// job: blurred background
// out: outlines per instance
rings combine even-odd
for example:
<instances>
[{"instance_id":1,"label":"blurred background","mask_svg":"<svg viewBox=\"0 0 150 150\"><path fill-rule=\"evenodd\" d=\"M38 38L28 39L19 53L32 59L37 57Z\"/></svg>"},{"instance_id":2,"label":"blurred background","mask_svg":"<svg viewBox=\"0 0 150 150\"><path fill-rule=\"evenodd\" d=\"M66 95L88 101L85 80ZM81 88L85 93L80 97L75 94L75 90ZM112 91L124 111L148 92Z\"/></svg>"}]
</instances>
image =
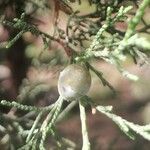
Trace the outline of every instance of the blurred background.
<instances>
[{"instance_id":1,"label":"blurred background","mask_svg":"<svg viewBox=\"0 0 150 150\"><path fill-rule=\"evenodd\" d=\"M48 41L48 47L45 48L41 37L34 36L29 32L24 33L22 37L18 40L17 40L13 46L7 49L4 46L6 42L14 37L19 32L15 29L0 24L0 100L16 101L27 105L42 106L46 106L51 104L56 101L59 95L57 89L57 82L60 71L69 63L69 58L65 52L64 47L56 42ZM125 78L111 65L100 60L92 60L90 63L99 70L104 73L104 77L109 81L116 90L118 94L114 94L109 88L103 86L100 80L91 71L92 77L92 85L89 93L88 94L93 100L101 105L113 105L114 107L115 113L132 122L142 125L150 123L150 65L144 64L140 60L136 66L129 57L124 64L125 68L132 73L139 76L139 80L135 82L134 81L130 81ZM88 124L90 140L92 144L92 150L149 150L150 146L149 142L140 137L138 137L134 142L129 139L107 118L101 114L97 113L93 116L91 110L87 108L88 116ZM32 14L28 21L34 24L42 31L51 35L55 33L55 17L57 14L54 10L57 6L53 7L56 1L49 0L50 9L41 8L32 13L35 6L38 5L43 6L44 1L35 1L36 5L32 5L28 0L26 4L24 2L20 2L26 11L27 14ZM61 134L79 144L77 147L81 147L82 143L79 114L78 107L75 107L65 119L57 125L58 130ZM81 4L77 2L70 3L68 8L62 4L64 3L59 4L60 9L59 16L57 19L57 26L63 30L65 30L69 13L65 12L70 10L71 7L74 11L79 10L81 15L83 15L92 12L96 9L95 4L89 5L89 1L83 0ZM8 1L0 0L0 13L10 20L16 17L20 17L22 10L16 7L16 3ZM0 148L2 144L3 150L8 149L7 144L4 140L3 134L0 133ZM117 28L122 31L126 31L127 23L117 23ZM144 16L147 23L150 23L150 10L147 9ZM10 108L0 106L0 113L10 113ZM125 1L119 5L128 5L133 3L131 1ZM89 47L91 40L83 42L85 47ZM18 117L25 114L17 110L16 114ZM144 35L150 39L150 34ZM76 51L80 51L80 47L78 47ZM142 22L139 26L142 26Z\"/></svg>"}]
</instances>

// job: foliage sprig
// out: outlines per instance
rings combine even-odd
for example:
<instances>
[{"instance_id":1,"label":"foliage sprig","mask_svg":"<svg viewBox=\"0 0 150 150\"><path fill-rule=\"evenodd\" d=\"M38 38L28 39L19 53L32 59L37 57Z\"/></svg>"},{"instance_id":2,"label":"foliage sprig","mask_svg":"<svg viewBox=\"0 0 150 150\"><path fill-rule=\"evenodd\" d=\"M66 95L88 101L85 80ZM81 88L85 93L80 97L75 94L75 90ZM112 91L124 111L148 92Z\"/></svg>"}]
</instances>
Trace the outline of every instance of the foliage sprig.
<instances>
[{"instance_id":1,"label":"foliage sprig","mask_svg":"<svg viewBox=\"0 0 150 150\"><path fill-rule=\"evenodd\" d=\"M55 5L54 13L57 21L54 21L55 31L53 35L40 31L36 25L26 20L27 15L25 10L21 12L20 17L17 17L12 20L5 19L5 16L0 21L2 25L11 27L19 32L14 38L7 43L6 48L10 48L24 33L29 32L38 37L39 36L43 39L44 47L48 48L49 44L48 41L56 42L62 46L69 57L71 57L72 61L76 63L81 62L86 64L88 68L98 76L104 86L108 86L111 90L115 91L112 85L103 77L103 73L90 65L90 59L101 59L113 65L126 77L133 80L138 80L137 76L131 74L125 70L122 64L126 59L129 54L136 62L136 58L140 58L147 62L148 54L150 50L150 44L148 40L140 35L139 33L147 33L150 28L150 25L145 22L143 18L145 10L150 4L150 0L143 0L135 14L130 20L126 31L121 31L116 28L116 24L125 21L133 6L119 6L120 2L117 0L103 2L99 1L88 0L89 5L96 5L96 10L88 14L83 14L78 11L73 12L72 8L67 4L73 2L72 0L68 1L66 0L60 1L56 1L54 1ZM137 134L140 135L147 140L150 140L150 124L142 126L128 121L117 115L112 112L112 106L101 106L94 103L89 97L85 96L75 102L71 102L65 109L61 110L63 105L63 98L61 97L53 104L49 106L39 108L34 106L29 106L18 103L14 101L10 102L3 100L0 103L3 106L13 107L23 111L34 112L31 118L24 117L18 118L13 113L13 118L0 113L0 117L2 121L0 127L0 131L9 137L8 144L11 139L10 128L14 131L18 133L17 137L22 140L19 148L17 147L18 150L24 150L28 149L37 150L35 149L45 150L46 139L50 136L55 140L56 144L59 149L65 149L70 148L75 149L76 145L70 140L60 136L55 126L78 102L79 104L82 133L83 143L82 150L90 150L90 145L87 128L85 107L88 105L105 115L118 125L118 126L127 136L133 140L135 139ZM57 23L60 10L69 15L65 31L60 28ZM44 8L45 1L40 3L37 3L29 1L38 7L35 8ZM141 20L145 26L140 29L135 29ZM89 47L84 45L84 41L89 41L93 39ZM80 0L77 3L82 4ZM80 53L77 49L81 49ZM10 0L5 3L8 4ZM16 1L15 4L18 6Z\"/></svg>"}]
</instances>

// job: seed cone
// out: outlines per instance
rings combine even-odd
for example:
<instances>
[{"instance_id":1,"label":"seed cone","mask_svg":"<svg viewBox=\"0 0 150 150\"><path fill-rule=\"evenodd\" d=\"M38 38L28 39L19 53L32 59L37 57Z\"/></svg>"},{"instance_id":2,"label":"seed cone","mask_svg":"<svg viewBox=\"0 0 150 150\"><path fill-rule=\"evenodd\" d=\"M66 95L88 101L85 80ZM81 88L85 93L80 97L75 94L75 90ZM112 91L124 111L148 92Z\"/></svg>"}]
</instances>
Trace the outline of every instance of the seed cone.
<instances>
[{"instance_id":1,"label":"seed cone","mask_svg":"<svg viewBox=\"0 0 150 150\"><path fill-rule=\"evenodd\" d=\"M59 93L64 99L68 100L72 100L77 99L83 96L89 91L91 84L91 76L88 70L85 66L77 64L72 64L68 66L60 73L60 75L58 81L58 89Z\"/></svg>"}]
</instances>

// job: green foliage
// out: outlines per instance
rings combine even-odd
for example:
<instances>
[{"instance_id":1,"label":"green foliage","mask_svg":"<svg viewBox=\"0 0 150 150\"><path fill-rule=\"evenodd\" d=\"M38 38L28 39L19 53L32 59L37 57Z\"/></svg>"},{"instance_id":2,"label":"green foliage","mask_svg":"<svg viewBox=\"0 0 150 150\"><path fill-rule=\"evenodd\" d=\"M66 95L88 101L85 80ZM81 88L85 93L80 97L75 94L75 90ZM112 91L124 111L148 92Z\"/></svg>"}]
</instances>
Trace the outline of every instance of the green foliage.
<instances>
[{"instance_id":1,"label":"green foliage","mask_svg":"<svg viewBox=\"0 0 150 150\"><path fill-rule=\"evenodd\" d=\"M55 23L55 33L51 35L39 30L37 26L29 22L26 17L28 16L25 9L24 10L20 17L18 16L12 20L10 20L4 17L1 17L1 24L5 26L18 30L18 34L7 43L6 48L10 48L24 33L29 32L38 37L40 36L43 40L44 47L45 49L49 47L49 41L56 42L63 47L64 51L70 58L71 62L79 63L80 62L85 63L89 70L93 71L102 82L103 85L108 87L115 92L115 90L111 84L103 77L103 73L95 68L90 64L90 60L97 59L103 60L115 66L122 74L124 76L132 80L138 80L137 76L131 74L125 70L122 64L126 59L129 54L135 61L139 58L144 60L145 63L148 57L150 49L150 45L149 40L139 34L142 33L147 33L150 25L143 21L143 17L145 10L150 4L150 0L143 0L136 12L134 16L130 19L126 32L120 31L116 28L116 23L125 22L129 14L133 7L131 6L120 6L119 0L113 0L109 2L101 3L101 1L97 1L89 0L89 5L96 5L96 11L86 15L82 15L77 11L73 12L69 4L75 2L73 1L66 0L57 2L59 9L63 11L68 15L69 14L66 30L65 31L57 26L57 20ZM15 102L9 102L5 100L0 101L0 105L6 106L11 108L13 107L19 110L26 111L28 112L25 117L19 118L16 116L10 117L4 114L0 114L0 120L2 120L2 124L0 124L0 130L5 134L9 136L8 141L12 139L11 135L8 134L4 124L8 123L17 133L17 137L22 140L18 145L17 149L20 150L34 150L38 149L42 150L46 149L45 143L48 136L52 136L58 149L76 149L75 144L70 140L60 136L55 127L56 123L60 121L77 103L79 103L81 123L82 128L83 144L82 150L90 150L90 145L87 128L85 106L89 105L108 117L117 124L120 129L130 138L134 140L136 138L137 134L150 141L150 125L141 126L128 121L112 113L112 106L102 106L95 104L91 99L86 96L77 101L70 102L66 108L62 110L63 102L64 101L60 95L57 101L49 106L43 107L28 106ZM37 8L47 8L45 3L35 3L31 1ZM142 19L145 26L138 30L136 28ZM89 47L84 46L84 41L89 41L92 39ZM12 142L10 150L16 149ZM99 21L95 21L90 18L94 17ZM78 52L78 48L82 48L82 51ZM33 120L29 117L30 115L35 119ZM66 9L61 8L62 4ZM81 4L82 0L77 2ZM56 21L59 17L56 15ZM56 10L56 14L60 11Z\"/></svg>"},{"instance_id":2,"label":"green foliage","mask_svg":"<svg viewBox=\"0 0 150 150\"><path fill-rule=\"evenodd\" d=\"M112 106L97 106L96 109L107 116L108 117L115 122L118 126L127 136L133 140L137 137L136 136L135 133L140 135L144 138L148 140L150 140L150 133L149 135L150 127L150 123L149 125L141 126L128 121L124 119L119 116L116 115L112 113Z\"/></svg>"}]
</instances>

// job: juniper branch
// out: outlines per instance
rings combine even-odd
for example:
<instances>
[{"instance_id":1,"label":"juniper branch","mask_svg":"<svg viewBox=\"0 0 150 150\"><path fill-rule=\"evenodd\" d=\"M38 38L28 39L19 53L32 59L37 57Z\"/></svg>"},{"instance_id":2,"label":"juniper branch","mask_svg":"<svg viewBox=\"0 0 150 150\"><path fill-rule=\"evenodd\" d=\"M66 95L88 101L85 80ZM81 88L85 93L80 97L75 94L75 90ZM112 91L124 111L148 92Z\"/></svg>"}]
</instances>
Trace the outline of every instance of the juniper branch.
<instances>
[{"instance_id":1,"label":"juniper branch","mask_svg":"<svg viewBox=\"0 0 150 150\"><path fill-rule=\"evenodd\" d=\"M91 148L90 149L90 144L88 134L87 128L86 117L85 106L83 105L81 100L79 101L80 115L81 125L82 133L82 137L83 141L82 150L90 150Z\"/></svg>"},{"instance_id":2,"label":"juniper branch","mask_svg":"<svg viewBox=\"0 0 150 150\"><path fill-rule=\"evenodd\" d=\"M119 116L116 115L112 113L112 106L107 107L101 106L96 106L96 109L107 116L108 117L117 124L122 131L130 138L134 140L135 139L135 135L131 132L131 130L135 132L135 133L140 135L144 138L150 141L150 132L149 134L150 128L148 128L149 129L145 131L145 127L148 127L146 126L150 127L148 126L150 125L142 126L138 125L128 121L124 119Z\"/></svg>"},{"instance_id":3,"label":"juniper branch","mask_svg":"<svg viewBox=\"0 0 150 150\"><path fill-rule=\"evenodd\" d=\"M0 103L0 105L2 105L10 107L14 107L20 110L29 111L36 111L37 112L50 110L53 106L53 104L49 106L40 108L33 106L29 106L25 105L15 102L16 101L10 102L5 100L1 100Z\"/></svg>"}]
</instances>

